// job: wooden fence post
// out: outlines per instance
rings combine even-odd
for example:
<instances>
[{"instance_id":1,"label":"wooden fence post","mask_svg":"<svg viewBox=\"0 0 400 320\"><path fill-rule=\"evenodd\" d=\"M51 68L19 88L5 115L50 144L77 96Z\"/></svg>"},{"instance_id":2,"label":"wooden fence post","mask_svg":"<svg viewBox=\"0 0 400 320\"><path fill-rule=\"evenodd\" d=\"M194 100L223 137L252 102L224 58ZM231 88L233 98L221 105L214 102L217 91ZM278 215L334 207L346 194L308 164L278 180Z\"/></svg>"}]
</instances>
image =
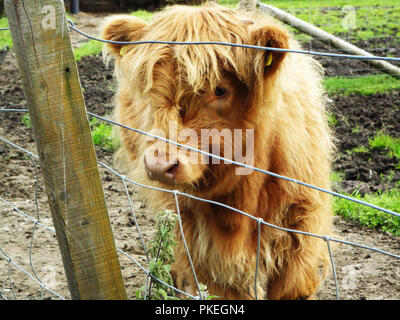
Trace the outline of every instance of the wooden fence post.
<instances>
[{"instance_id":1,"label":"wooden fence post","mask_svg":"<svg viewBox=\"0 0 400 320\"><path fill-rule=\"evenodd\" d=\"M5 0L5 9L9 23L22 80L25 98L28 106L47 194L66 273L72 299L126 299L126 295L104 196L88 122L76 64L71 46L63 0Z\"/></svg>"}]
</instances>

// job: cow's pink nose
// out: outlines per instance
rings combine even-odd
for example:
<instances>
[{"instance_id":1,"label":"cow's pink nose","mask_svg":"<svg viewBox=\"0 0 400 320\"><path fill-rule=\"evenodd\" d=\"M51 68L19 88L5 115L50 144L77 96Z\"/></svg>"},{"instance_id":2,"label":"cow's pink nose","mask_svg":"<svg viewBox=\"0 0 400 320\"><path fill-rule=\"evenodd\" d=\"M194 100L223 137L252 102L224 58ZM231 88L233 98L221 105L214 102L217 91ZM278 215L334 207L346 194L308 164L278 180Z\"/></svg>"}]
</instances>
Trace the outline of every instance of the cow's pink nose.
<instances>
[{"instance_id":1,"label":"cow's pink nose","mask_svg":"<svg viewBox=\"0 0 400 320\"><path fill-rule=\"evenodd\" d=\"M172 159L166 160L165 156L163 157L159 155L158 157L152 154L146 154L144 158L145 167L148 175L150 179L168 183L175 183L175 176L179 167L179 163L177 159Z\"/></svg>"}]
</instances>

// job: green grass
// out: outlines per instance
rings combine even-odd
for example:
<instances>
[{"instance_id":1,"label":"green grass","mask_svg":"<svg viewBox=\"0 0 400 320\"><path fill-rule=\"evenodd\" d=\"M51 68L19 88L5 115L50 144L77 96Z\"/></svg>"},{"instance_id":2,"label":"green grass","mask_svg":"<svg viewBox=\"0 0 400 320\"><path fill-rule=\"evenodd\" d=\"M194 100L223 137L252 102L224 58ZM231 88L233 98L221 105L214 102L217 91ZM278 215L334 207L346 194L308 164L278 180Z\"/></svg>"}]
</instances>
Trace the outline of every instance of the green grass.
<instances>
[{"instance_id":1,"label":"green grass","mask_svg":"<svg viewBox=\"0 0 400 320\"><path fill-rule=\"evenodd\" d=\"M349 154L356 153L368 153L369 151L369 149L364 146L358 146L360 147L356 147L350 150L345 151Z\"/></svg>"},{"instance_id":2,"label":"green grass","mask_svg":"<svg viewBox=\"0 0 400 320\"><path fill-rule=\"evenodd\" d=\"M341 171L333 171L330 178L332 183L339 183L344 180L345 173Z\"/></svg>"},{"instance_id":3,"label":"green grass","mask_svg":"<svg viewBox=\"0 0 400 320\"><path fill-rule=\"evenodd\" d=\"M358 124L356 124L352 129L352 133L355 134L360 132L360 128Z\"/></svg>"},{"instance_id":4,"label":"green grass","mask_svg":"<svg viewBox=\"0 0 400 320\"><path fill-rule=\"evenodd\" d=\"M78 48L74 49L74 54L76 61L81 61L82 57L101 54L104 43L95 40L91 40L89 41L84 43ZM132 15L142 19L147 22L148 22L152 19L153 13L143 10L138 10L131 13L131 15ZM79 24L77 27L79 28Z\"/></svg>"},{"instance_id":5,"label":"green grass","mask_svg":"<svg viewBox=\"0 0 400 320\"><path fill-rule=\"evenodd\" d=\"M334 213L348 219L354 220L363 225L373 228L378 228L391 233L396 236L400 236L400 218L341 198L335 198L333 204ZM398 182L395 187L391 190L384 192L373 193L362 196L356 192L349 196L362 200L366 202L395 212L400 213L400 182ZM378 132L374 137L369 139L369 148L375 148L387 150L389 156L394 157L400 160L400 138L395 138L381 132ZM343 173L335 172L331 176L332 185L339 185L343 178ZM356 152L369 152L366 147L361 146L348 151L349 153ZM382 181L386 181L390 182L396 172L391 171L390 175L382 176ZM400 162L395 170L400 170Z\"/></svg>"},{"instance_id":6,"label":"green grass","mask_svg":"<svg viewBox=\"0 0 400 320\"><path fill-rule=\"evenodd\" d=\"M382 229L391 233L396 236L400 236L400 218L341 198L334 198L333 207L334 213L348 219L354 220L367 227ZM356 192L350 196L366 202L395 212L400 213L400 182L397 182L392 190L368 194L362 196ZM387 150L389 156L398 158L400 161L400 138L395 138L381 132L378 132L374 137L369 139L369 147ZM339 185L342 180L343 182L344 174L340 172L332 172L331 177L332 185ZM366 147L360 146L349 151L350 153L355 152L369 152ZM391 170L391 174L381 177L383 181L391 182L395 172ZM400 170L400 162L396 169Z\"/></svg>"},{"instance_id":7,"label":"green grass","mask_svg":"<svg viewBox=\"0 0 400 320\"><path fill-rule=\"evenodd\" d=\"M89 123L90 125L92 138L94 145L100 146L104 149L108 151L114 152L119 148L120 144L118 137L117 138L114 134L112 125L105 124L96 118L93 118ZM22 124L29 128L32 128L32 126L29 113L26 113L21 120Z\"/></svg>"},{"instance_id":8,"label":"green grass","mask_svg":"<svg viewBox=\"0 0 400 320\"><path fill-rule=\"evenodd\" d=\"M391 233L396 236L400 236L400 218L354 202L340 198L335 198L333 204L334 213L348 219L354 220L365 226L372 228L377 228ZM400 185L398 188L375 194L367 194L364 196L357 194L350 195L357 199L362 200L371 204L379 206L395 212L400 213Z\"/></svg>"},{"instance_id":9,"label":"green grass","mask_svg":"<svg viewBox=\"0 0 400 320\"><path fill-rule=\"evenodd\" d=\"M120 144L119 140L113 133L113 129L111 125L105 124L101 122L96 118L93 118L90 122L91 132L94 145L100 146L104 149L108 151L114 152L118 149Z\"/></svg>"},{"instance_id":10,"label":"green grass","mask_svg":"<svg viewBox=\"0 0 400 320\"><path fill-rule=\"evenodd\" d=\"M0 31L0 49L5 46L7 46L11 48L13 44L12 45L12 40L11 36L10 31ZM7 18L3 17L0 17L0 28L7 28L8 26L8 22Z\"/></svg>"},{"instance_id":11,"label":"green grass","mask_svg":"<svg viewBox=\"0 0 400 320\"><path fill-rule=\"evenodd\" d=\"M400 79L386 75L372 75L368 76L364 76L355 78L333 77L328 78L324 79L324 86L330 96L336 94L347 96L351 94L355 94L368 95L380 93L385 93L389 92L393 90L400 90Z\"/></svg>"},{"instance_id":12,"label":"green grass","mask_svg":"<svg viewBox=\"0 0 400 320\"><path fill-rule=\"evenodd\" d=\"M341 7L347 5L351 5L357 7L382 5L389 6L398 6L398 0L385 0L381 1L371 0L288 0L263 0L260 2L283 8L293 8L316 7ZM229 3L236 2L239 0L223 0L218 3L224 3L225 1Z\"/></svg>"},{"instance_id":13,"label":"green grass","mask_svg":"<svg viewBox=\"0 0 400 320\"><path fill-rule=\"evenodd\" d=\"M395 138L389 135L385 134L381 132L378 132L376 136L372 138L369 139L369 145L371 148L384 149L388 151L388 155L391 157L395 157L400 160L400 138ZM400 169L400 163L397 168Z\"/></svg>"},{"instance_id":14,"label":"green grass","mask_svg":"<svg viewBox=\"0 0 400 320\"><path fill-rule=\"evenodd\" d=\"M154 14L151 12L144 10L138 10L131 12L131 15L135 16L147 22L151 22L150 21Z\"/></svg>"},{"instance_id":15,"label":"green grass","mask_svg":"<svg viewBox=\"0 0 400 320\"><path fill-rule=\"evenodd\" d=\"M74 49L74 54L76 62L77 61L81 61L82 57L94 55L98 55L102 52L103 44L103 43L98 41L92 40L89 41L84 43L78 48Z\"/></svg>"},{"instance_id":16,"label":"green grass","mask_svg":"<svg viewBox=\"0 0 400 320\"><path fill-rule=\"evenodd\" d=\"M174 261L174 248L177 244L174 231L178 220L177 214L171 210L165 210L157 214L156 219L157 223L156 232L152 241L150 242L148 252L150 260L149 265L151 274L155 277L172 286L173 282L172 277L170 273L171 265ZM175 292L167 286L157 281L153 281L153 278L150 278L150 282L136 291L136 298L139 300L144 300L145 298L149 300L176 300Z\"/></svg>"},{"instance_id":17,"label":"green grass","mask_svg":"<svg viewBox=\"0 0 400 320\"><path fill-rule=\"evenodd\" d=\"M343 216L343 218L356 221L362 225L372 228L380 229L391 233L396 236L400 236L400 218L378 210L338 197L334 197L333 202L333 211L335 215ZM400 213L400 182L398 182L395 188L384 192L371 193L361 196L357 191L352 194L342 193L346 195L395 212ZM345 173L333 171L331 175L331 181L333 185L340 185L340 182L344 180ZM395 175L393 171L391 175ZM387 179L391 177L383 177Z\"/></svg>"},{"instance_id":18,"label":"green grass","mask_svg":"<svg viewBox=\"0 0 400 320\"><path fill-rule=\"evenodd\" d=\"M22 124L29 128L32 128L32 125L29 113L26 113L22 118L21 120Z\"/></svg>"},{"instance_id":19,"label":"green grass","mask_svg":"<svg viewBox=\"0 0 400 320\"><path fill-rule=\"evenodd\" d=\"M262 2L278 7L299 18L305 21L315 25L330 33L355 40L366 40L372 37L383 37L390 36L398 39L398 21L400 17L400 8L397 0L376 1L372 0L314 0L308 1L304 0L292 1L287 1L279 0L271 1L263 0ZM307 41L311 38L306 35L299 33L296 29L292 29L298 39ZM343 23L346 17L354 17L354 23L349 28L349 24ZM342 9L346 6L354 7L353 11ZM227 2L232 4L232 0ZM370 43L372 48L374 43Z\"/></svg>"},{"instance_id":20,"label":"green grass","mask_svg":"<svg viewBox=\"0 0 400 320\"><path fill-rule=\"evenodd\" d=\"M338 120L337 115L332 113L328 112L326 115L329 127L333 128L338 124Z\"/></svg>"}]
</instances>

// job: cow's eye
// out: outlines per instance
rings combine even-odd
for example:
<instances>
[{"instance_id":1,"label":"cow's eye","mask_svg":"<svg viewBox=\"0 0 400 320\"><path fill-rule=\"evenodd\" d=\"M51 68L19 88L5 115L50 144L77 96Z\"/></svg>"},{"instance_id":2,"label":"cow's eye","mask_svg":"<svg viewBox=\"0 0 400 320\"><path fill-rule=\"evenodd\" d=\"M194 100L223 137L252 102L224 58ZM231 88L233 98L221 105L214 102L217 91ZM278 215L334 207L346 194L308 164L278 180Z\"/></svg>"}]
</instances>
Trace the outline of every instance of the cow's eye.
<instances>
[{"instance_id":1,"label":"cow's eye","mask_svg":"<svg viewBox=\"0 0 400 320\"><path fill-rule=\"evenodd\" d=\"M227 91L224 87L218 86L215 88L214 95L217 97L221 98L225 96Z\"/></svg>"}]
</instances>

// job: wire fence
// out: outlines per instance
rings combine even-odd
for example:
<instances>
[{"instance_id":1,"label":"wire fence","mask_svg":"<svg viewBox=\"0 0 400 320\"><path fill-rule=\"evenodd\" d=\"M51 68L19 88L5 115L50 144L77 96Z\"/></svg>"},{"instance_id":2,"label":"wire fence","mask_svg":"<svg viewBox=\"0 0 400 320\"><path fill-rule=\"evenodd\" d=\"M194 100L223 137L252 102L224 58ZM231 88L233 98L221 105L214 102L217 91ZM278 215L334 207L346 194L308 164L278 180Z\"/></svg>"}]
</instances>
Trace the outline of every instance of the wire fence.
<instances>
[{"instance_id":1,"label":"wire fence","mask_svg":"<svg viewBox=\"0 0 400 320\"><path fill-rule=\"evenodd\" d=\"M381 1L375 5L371 5L367 3L360 5L351 1L340 3L340 5L311 5L304 7L296 1L288 0L282 5L287 13L298 18L329 33L333 34L353 45L374 55L385 56L400 56L399 38L397 24L397 18L400 11L400 6L392 1ZM340 60L332 59L328 57L317 57L317 60L321 62L328 77L356 77L380 73L380 71L368 62L361 63L360 61L354 60L344 66L340 64ZM303 33L297 29L295 25L288 24L294 35L301 43L304 48L309 48L310 51L326 51L332 53L340 53L340 50L335 47L334 43L316 35L310 36ZM400 63L393 61L394 66L400 67ZM259 2L261 6L264 4Z\"/></svg>"},{"instance_id":2,"label":"wire fence","mask_svg":"<svg viewBox=\"0 0 400 320\"><path fill-rule=\"evenodd\" d=\"M186 242L184 231L181 224L179 198L184 197L226 208L254 220L257 224L258 235L257 258L254 274L254 295L257 299L257 285L259 261L261 227L275 228L279 230L318 238L326 242L332 268L336 298L340 299L339 287L331 244L333 242L344 244L368 250L389 256L400 260L400 255L377 248L340 239L327 235L320 235L293 229L285 228L269 223L248 213L222 203L198 197L184 192L145 185L137 182L120 173L106 163L98 161L99 166L118 178L122 182L125 195L128 201L131 214L137 231L139 235L139 239L146 257L145 262L149 262L148 252L145 244L145 240L138 221L129 191L128 184L165 193L171 194L174 198L176 211L178 215L179 228L182 239L192 270L198 290L198 295L189 294L173 287L152 275L149 268L145 266L125 250L117 249L118 253L132 261L137 267L145 273L147 279L151 277L176 291L193 299L203 299L202 295L194 266ZM34 281L39 286L42 299L45 291L57 298L62 299L66 298L51 289L41 279L36 272L32 257L32 251L35 235L39 227L51 233L55 233L54 229L42 223L37 199L39 178L37 161L38 156L6 139L0 137L2 143L21 152L27 156L34 170L35 179L34 194L34 201L35 205L34 216L20 209L11 202L1 197L0 200L10 211L27 219L32 223L31 239L28 253L30 269L24 268L4 249L0 245L0 258L6 261L8 270L7 277L12 296L15 300L18 296L13 284L14 276L11 271L11 267L14 267ZM177 142L133 128L129 127L93 113L88 113L88 117L95 117L100 120L165 142L221 160L239 166L243 167L310 188L366 206L373 208L394 216L400 217L399 213L335 192L312 185L259 168L254 167L181 144ZM220 45L237 46L261 50L282 51L299 54L309 54L334 58L345 58L361 60L372 59L377 60L400 61L400 58L390 57L369 57L300 50L289 50L255 46L210 42L183 43L151 41L139 42L123 42L107 41L91 36L76 28L71 20L69 21L71 30L78 32L84 36L91 39L109 43L132 44L137 45L145 43L165 43L175 45ZM24 109L2 108L2 112L28 112ZM6 293L0 290L0 298L7 299ZM146 289L149 282L146 281Z\"/></svg>"},{"instance_id":3,"label":"wire fence","mask_svg":"<svg viewBox=\"0 0 400 320\"><path fill-rule=\"evenodd\" d=\"M111 44L130 45L153 44L183 45L217 45L252 49L275 52L295 53L302 54L306 54L316 56L320 56L338 58L343 58L361 60L371 60L394 61L400 62L400 58L398 57L367 56L357 55L344 54L325 52L312 51L308 50L301 50L287 49L263 46L222 42L211 41L199 42L189 42L167 41L154 41L150 40L142 41L117 41L107 40L92 36L75 27L75 24L72 20L68 19L69 26L70 30L76 31L85 37L89 39L105 43Z\"/></svg>"},{"instance_id":4,"label":"wire fence","mask_svg":"<svg viewBox=\"0 0 400 320\"><path fill-rule=\"evenodd\" d=\"M348 4L343 6L316 7L300 8L292 1L288 1L286 11L295 16L328 32L333 33L342 39L374 55L389 56L397 56L400 54L399 37L396 22L400 7L392 2L382 1L378 5L374 6L364 5L360 6ZM344 69L340 64L340 61L328 57L321 59L317 58L324 66L328 76L355 77L380 73L381 72L368 63L361 63L357 61L353 61L350 68L348 64ZM321 50L336 53L341 52L330 43L324 43L317 37L312 37L303 34L294 28L291 28L295 35L305 48L309 48L309 50ZM399 62L393 61L394 65L400 66ZM385 23L381 24L384 19Z\"/></svg>"},{"instance_id":5,"label":"wire fence","mask_svg":"<svg viewBox=\"0 0 400 320\"><path fill-rule=\"evenodd\" d=\"M177 190L173 190L158 188L141 184L132 180L118 172L109 165L99 161L98 164L119 178L123 182L125 194L128 199L137 230L140 235L140 240L143 246L144 252L147 253L146 247L144 241L134 210L126 183L130 183L136 186L173 194L176 202L176 209L179 215L179 206L178 195L191 198L196 200L210 203L224 207L244 215L256 221L258 225L258 231L260 235L260 225L264 225L284 231L289 232L297 233L309 236L317 237L326 241L331 261L336 291L336 296L339 300L339 287L335 271L335 265L330 245L330 242L338 242L344 244L350 245L387 255L395 258L400 259L399 255L372 247L347 241L324 235L318 235L301 231L281 227L268 223L245 212L224 204L206 199L203 199ZM59 298L64 299L63 297L52 290L45 285L36 274L32 261L32 244L29 253L30 262L32 272L29 272L20 266L10 258L4 250L0 246L0 256L7 261L9 270L11 265L15 266L19 270L28 276L40 286L43 295L43 290L46 290ZM33 229L32 233L31 244L33 243L35 234L36 226L41 227L53 233L55 232L54 229L40 222L39 212L37 209L37 218L33 217L19 209L10 202L0 197L1 201L10 209L17 214L21 215L30 220L33 224ZM123 250L117 248L117 251L127 257L132 261L148 276L152 276L155 280L159 281L165 285L170 286L161 280L153 277L148 269L147 269L136 259ZM26 154L33 161L38 159L38 156L22 148L3 138L0 138L2 142ZM12 277L10 271L8 275L11 290L15 299L16 297L12 283ZM176 288L173 289L193 299L200 298L186 293ZM257 266L255 273L255 288L257 284ZM183 238L184 239L183 229L180 228ZM37 193L35 190L35 198L37 198ZM259 254L259 245L257 254Z\"/></svg>"},{"instance_id":6,"label":"wire fence","mask_svg":"<svg viewBox=\"0 0 400 320\"><path fill-rule=\"evenodd\" d=\"M140 241L148 262L148 256L147 251L143 237L135 212L127 186L127 182L138 187L169 193L174 196L176 206L176 210L179 216L179 203L178 196L186 197L220 206L246 216L251 219L255 220L258 226L258 238L260 240L261 225L263 225L283 231L295 233L319 238L327 243L327 248L331 261L336 293L336 298L339 299L339 286L335 270L335 264L331 249L330 242L335 242L353 246L387 255L400 260L400 255L369 246L347 241L326 235L319 235L302 231L280 227L269 223L248 213L222 203L197 197L180 191L153 187L139 183L121 174L106 163L99 161L99 166L106 169L121 180L124 186L124 191L129 203L135 226L140 237ZM59 298L64 298L45 286L36 275L32 262L31 263L32 274L25 270L13 261L0 246L1 256L8 262L9 268L11 264L19 269L40 285L42 293L45 289ZM54 229L45 225L41 224L39 219L35 218L20 210L16 206L2 198L0 200L17 213L29 219L33 223L32 244L36 226L40 226L54 233ZM135 258L123 250L117 248L117 251L135 263L145 274L169 287L170 285L155 277L151 274L149 269L145 267ZM26 154L33 161L39 159L36 155L22 148L3 138L0 138L2 142ZM88 116L94 116L109 123L121 126L129 130L137 131L136 129L128 127L92 113L88 113ZM172 288L178 292L185 295L190 298L195 299L201 298L201 296L194 296L184 292L176 288ZM374 206L375 209L398 216L400 215L395 212L387 211L387 209ZM257 263L254 276L255 288L257 287L257 281L258 263ZM9 274L9 283L14 297L16 296L13 288L11 275ZM7 112L18 111L27 112L27 110L15 109L0 109ZM359 202L361 204L369 206L371 205L355 199L350 198L346 200ZM32 247L30 247L29 253L30 261L32 261ZM182 239L186 239L181 225L180 224ZM169 143L176 143L176 142L163 138L159 137ZM258 240L257 257L259 257L259 240ZM187 254L190 258L190 253L186 245ZM298 181L291 181L294 183L302 183ZM221 157L221 160L229 160ZM37 194L35 190L35 198L37 198ZM192 272L195 274L194 267ZM197 152L203 152L201 149ZM198 281L196 285L200 286ZM238 165L246 165L238 163ZM158 137L151 135L155 138ZM149 133L143 133L150 135Z\"/></svg>"},{"instance_id":7,"label":"wire fence","mask_svg":"<svg viewBox=\"0 0 400 320\"><path fill-rule=\"evenodd\" d=\"M0 246L0 257L6 261L7 265L7 272L9 287L13 298L17 300L17 294L14 289L12 272L11 271L11 265L27 276L40 287L40 298L43 299L45 290L46 291L55 297L64 300L64 297L47 286L41 279L35 269L32 257L33 247L36 231L38 227L42 228L47 231L55 234L55 229L41 222L40 212L38 202L38 197L39 175L37 161L39 157L31 152L28 151L1 137L0 138L1 141L9 146L14 148L19 151L24 153L28 158L32 167L34 168L34 202L35 208L34 212L36 217L30 215L2 197L0 197L0 201L5 205L8 210L18 215L23 217L32 223L31 236L28 253L28 255L30 270L27 270L10 255L12 254L8 254L4 248ZM7 299L5 292L0 291L0 298ZM2 215L6 214L6 211L2 211ZM5 218L3 215L1 218L5 222Z\"/></svg>"},{"instance_id":8,"label":"wire fence","mask_svg":"<svg viewBox=\"0 0 400 320\"><path fill-rule=\"evenodd\" d=\"M389 61L400 62L400 57L370 56L356 55L336 53L326 52L313 51L309 50L302 50L288 49L272 47L243 44L222 42L212 41L190 42L166 41L149 40L143 41L117 41L101 39L101 38L90 35L75 27L75 24L72 20L68 19L69 29L77 32L83 36L89 39L109 44L130 45L153 44L183 45L215 45L235 47L267 51L276 52L293 53L335 58L343 58L359 60L361 61L366 60L374 60ZM5 28L2 30L9 30L9 28Z\"/></svg>"}]
</instances>

